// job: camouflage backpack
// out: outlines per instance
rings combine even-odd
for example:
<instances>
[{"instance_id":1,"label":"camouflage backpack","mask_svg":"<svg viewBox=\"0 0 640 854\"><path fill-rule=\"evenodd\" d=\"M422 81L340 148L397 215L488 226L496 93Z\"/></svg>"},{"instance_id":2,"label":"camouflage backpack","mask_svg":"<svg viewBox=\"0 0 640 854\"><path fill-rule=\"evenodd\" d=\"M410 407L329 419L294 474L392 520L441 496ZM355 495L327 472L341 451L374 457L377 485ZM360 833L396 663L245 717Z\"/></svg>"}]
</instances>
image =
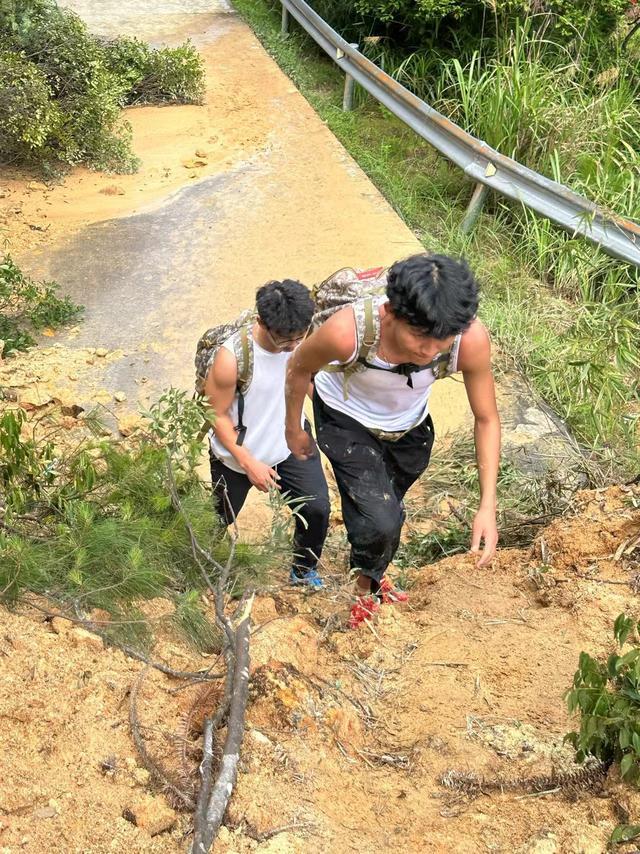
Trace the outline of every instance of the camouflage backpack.
<instances>
[{"instance_id":1,"label":"camouflage backpack","mask_svg":"<svg viewBox=\"0 0 640 854\"><path fill-rule=\"evenodd\" d=\"M313 295L317 310L313 320L315 327L319 326L333 314L347 305L353 304L355 318L358 347L353 357L348 363L327 365L321 370L344 374L344 399L348 400L348 387L350 376L367 369L381 370L406 376L408 386L413 387L412 374L430 368L437 380L450 374L449 366L452 350L460 344L458 337L451 350L440 354L428 365L422 366L407 363L386 368L373 363L380 341L380 317L375 304L375 297L385 294L389 268L379 267L365 270L346 268L337 271L314 288Z\"/></svg>"},{"instance_id":2,"label":"camouflage backpack","mask_svg":"<svg viewBox=\"0 0 640 854\"><path fill-rule=\"evenodd\" d=\"M238 424L236 428L238 435L237 444L242 446L246 432L246 427L243 422L244 404L244 397L249 387L253 377L254 355L251 328L256 318L255 309L245 311L234 320L208 329L200 338L197 343L195 359L196 376L195 389L198 396L203 394L207 374L220 347L230 339L237 362Z\"/></svg>"}]
</instances>

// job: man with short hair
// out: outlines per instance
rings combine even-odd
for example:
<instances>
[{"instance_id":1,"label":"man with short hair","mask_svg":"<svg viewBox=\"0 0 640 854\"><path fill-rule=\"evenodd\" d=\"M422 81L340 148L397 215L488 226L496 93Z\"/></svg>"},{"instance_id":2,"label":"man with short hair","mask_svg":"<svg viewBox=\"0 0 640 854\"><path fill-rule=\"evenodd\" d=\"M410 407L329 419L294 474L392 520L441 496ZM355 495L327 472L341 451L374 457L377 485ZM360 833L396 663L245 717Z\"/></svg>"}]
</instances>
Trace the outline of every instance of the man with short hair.
<instances>
[{"instance_id":1,"label":"man with short hair","mask_svg":"<svg viewBox=\"0 0 640 854\"><path fill-rule=\"evenodd\" d=\"M210 434L210 455L212 479L218 514L229 525L240 511L252 486L263 492L281 488L292 498L306 500L296 509L293 565L289 577L291 583L315 590L323 586L317 567L326 535L330 508L327 487L319 456L298 459L289 452L285 437L285 380L287 365L293 352L309 332L314 306L307 288L299 282L287 279L267 283L258 290L256 299L257 319L251 328L252 376L246 392L240 393L238 386L238 332L220 346L207 373L205 384L205 395L216 414L215 426ZM298 426L310 436L310 428L300 411Z\"/></svg>"},{"instance_id":2,"label":"man with short hair","mask_svg":"<svg viewBox=\"0 0 640 854\"><path fill-rule=\"evenodd\" d=\"M391 602L406 598L383 577L396 552L405 515L403 496L428 465L434 437L433 424L429 412L429 396L436 377L461 371L475 422L475 437L481 496L480 505L474 519L471 541L472 552L485 545L477 566L488 564L497 545L496 490L500 444L500 426L491 367L489 335L477 318L478 287L467 265L445 256L423 254L393 264L388 275L386 295L365 298L336 312L297 349L288 367L286 439L291 452L302 461L314 458L314 440L300 428L300 412L310 377L315 375L314 413L318 445L331 462L341 497L343 517L351 546L351 566L356 575L356 599L349 624L355 627L379 608L379 600ZM361 356L366 312L373 330L372 344L366 346L366 357Z\"/></svg>"}]
</instances>

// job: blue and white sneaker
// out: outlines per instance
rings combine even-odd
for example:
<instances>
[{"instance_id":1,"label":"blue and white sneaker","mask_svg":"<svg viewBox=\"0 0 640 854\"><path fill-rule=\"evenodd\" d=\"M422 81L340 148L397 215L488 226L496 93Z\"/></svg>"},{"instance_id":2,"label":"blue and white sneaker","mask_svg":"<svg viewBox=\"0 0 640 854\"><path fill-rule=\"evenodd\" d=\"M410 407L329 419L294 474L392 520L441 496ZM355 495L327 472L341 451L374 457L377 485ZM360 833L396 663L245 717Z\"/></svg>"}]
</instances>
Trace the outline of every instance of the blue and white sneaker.
<instances>
[{"instance_id":1,"label":"blue and white sneaker","mask_svg":"<svg viewBox=\"0 0 640 854\"><path fill-rule=\"evenodd\" d=\"M307 570L303 575L299 575L294 568L292 568L289 577L289 583L293 586L302 586L307 588L312 591L317 591L323 589L325 585L321 577L318 573L316 569Z\"/></svg>"}]
</instances>

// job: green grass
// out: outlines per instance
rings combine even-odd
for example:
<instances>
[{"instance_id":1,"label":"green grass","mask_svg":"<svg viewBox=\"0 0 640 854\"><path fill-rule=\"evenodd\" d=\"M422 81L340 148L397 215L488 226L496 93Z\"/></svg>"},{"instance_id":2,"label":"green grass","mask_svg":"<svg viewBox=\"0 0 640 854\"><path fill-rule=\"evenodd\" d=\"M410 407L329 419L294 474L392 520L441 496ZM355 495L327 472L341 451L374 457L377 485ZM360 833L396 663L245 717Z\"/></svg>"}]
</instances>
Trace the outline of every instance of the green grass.
<instances>
[{"instance_id":1,"label":"green grass","mask_svg":"<svg viewBox=\"0 0 640 854\"><path fill-rule=\"evenodd\" d=\"M280 5L261 0L234 0L234 5L252 27L263 44L427 249L466 257L484 288L481 315L501 349L501 364L519 369L588 449L616 462L622 471L635 471L640 463L639 437L640 395L637 379L640 372L640 293L628 269L608 259L581 240L569 240L550 223L493 200L471 236L465 238L458 229L473 188L463 174L368 96L360 92L354 112L341 112L343 75L293 22L287 39L280 35ZM538 76L547 85L542 71Z\"/></svg>"}]
</instances>

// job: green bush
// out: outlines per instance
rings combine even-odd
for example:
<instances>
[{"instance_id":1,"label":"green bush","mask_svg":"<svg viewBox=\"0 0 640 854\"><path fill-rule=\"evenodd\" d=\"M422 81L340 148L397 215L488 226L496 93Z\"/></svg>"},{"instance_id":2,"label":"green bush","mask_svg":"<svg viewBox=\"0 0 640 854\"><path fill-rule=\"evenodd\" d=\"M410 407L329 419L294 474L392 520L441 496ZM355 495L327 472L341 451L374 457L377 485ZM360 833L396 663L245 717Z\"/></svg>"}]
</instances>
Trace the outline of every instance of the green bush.
<instances>
[{"instance_id":1,"label":"green bush","mask_svg":"<svg viewBox=\"0 0 640 854\"><path fill-rule=\"evenodd\" d=\"M197 53L189 43L175 48L163 48L154 50L140 40L133 38L121 38L105 43L105 58L107 66L126 86L126 100L128 104L141 103L159 103L169 101L179 103L201 103L204 95L204 73L202 63Z\"/></svg>"},{"instance_id":2,"label":"green bush","mask_svg":"<svg viewBox=\"0 0 640 854\"><path fill-rule=\"evenodd\" d=\"M580 714L580 729L569 734L564 738L575 747L577 761L582 762L590 754L609 764L614 761L620 763L621 774L624 779L637 785L640 781L640 646L637 635L640 624L621 613L616 620L614 626L614 636L620 652L611 653L606 662L598 661L585 652L580 653L579 667L574 677L573 686L567 694L568 712ZM622 646L632 637L631 648L622 655Z\"/></svg>"},{"instance_id":3,"label":"green bush","mask_svg":"<svg viewBox=\"0 0 640 854\"><path fill-rule=\"evenodd\" d=\"M2 131L0 135L0 159L5 162L13 160L28 160L47 150L50 139L59 133L62 123L62 114L60 108L52 101L49 87L44 73L35 65L26 60L24 55L3 50L0 54L0 114L2 121Z\"/></svg>"},{"instance_id":4,"label":"green bush","mask_svg":"<svg viewBox=\"0 0 640 854\"><path fill-rule=\"evenodd\" d=\"M467 39L476 45L483 37L494 35L496 28L502 29L510 22L529 19L537 14L548 35L554 32L559 39L572 39L588 30L599 36L610 34L621 21L625 11L629 8L629 0L593 0L588 6L572 0L506 0L494 0L490 5L483 0L344 0L313 0L312 6L335 27L351 40L359 40L373 34L382 35L401 45L417 47L427 41L438 41L440 48L445 43Z\"/></svg>"},{"instance_id":5,"label":"green bush","mask_svg":"<svg viewBox=\"0 0 640 854\"><path fill-rule=\"evenodd\" d=\"M136 170L138 161L131 151L131 128L122 118L121 110L126 104L144 102L198 103L202 100L204 75L202 60L189 43L176 48L155 50L132 38L106 43L91 35L80 17L48 0L0 0L0 125L5 130L0 137L0 158L2 162L20 162L54 168L59 164L83 163L94 168L124 172Z\"/></svg>"},{"instance_id":6,"label":"green bush","mask_svg":"<svg viewBox=\"0 0 640 854\"><path fill-rule=\"evenodd\" d=\"M7 254L0 262L0 338L3 342L5 354L14 350L23 350L35 343L29 332L47 327L56 328L78 318L82 311L82 307L75 304L66 297L61 299L57 294L58 286L55 282L37 282L24 275Z\"/></svg>"}]
</instances>

